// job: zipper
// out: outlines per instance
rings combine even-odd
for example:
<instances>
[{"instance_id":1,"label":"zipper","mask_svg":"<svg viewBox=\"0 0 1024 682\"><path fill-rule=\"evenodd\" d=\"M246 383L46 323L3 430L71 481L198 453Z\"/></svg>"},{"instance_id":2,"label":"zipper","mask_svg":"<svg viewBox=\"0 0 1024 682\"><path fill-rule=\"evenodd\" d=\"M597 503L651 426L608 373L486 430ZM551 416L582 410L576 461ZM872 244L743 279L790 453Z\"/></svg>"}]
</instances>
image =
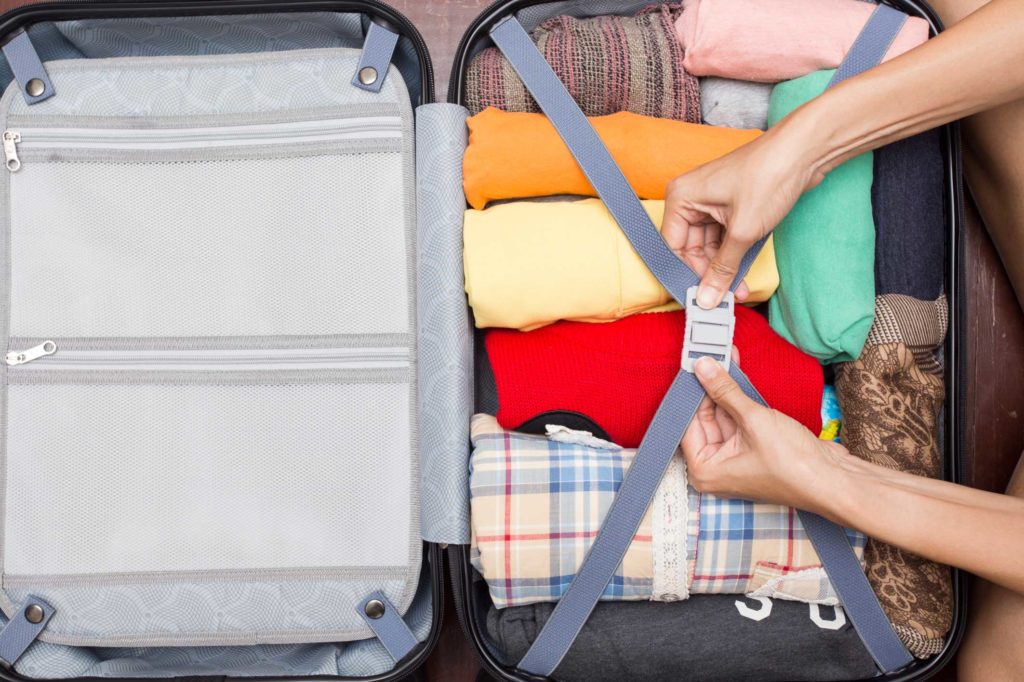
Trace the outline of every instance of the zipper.
<instances>
[{"instance_id":1,"label":"zipper","mask_svg":"<svg viewBox=\"0 0 1024 682\"><path fill-rule=\"evenodd\" d=\"M206 350L185 349L177 350L86 350L60 349L55 341L49 340L27 350L9 352L6 357L7 365L25 370L89 370L122 371L196 370L207 371L335 369L397 369L410 367L409 349L401 347L365 348Z\"/></svg>"},{"instance_id":2,"label":"zipper","mask_svg":"<svg viewBox=\"0 0 1024 682\"><path fill-rule=\"evenodd\" d=\"M5 159L5 165L10 172L17 172L21 166L21 162L18 153L17 144L21 142L21 136L19 132L8 130L3 133L3 144Z\"/></svg>"},{"instance_id":3,"label":"zipper","mask_svg":"<svg viewBox=\"0 0 1024 682\"><path fill-rule=\"evenodd\" d=\"M324 143L361 139L400 138L402 133L402 122L400 116L382 116L218 127L151 129L87 128L25 128L4 131L3 136L4 151L8 170L16 173L22 166L18 150L89 149L127 151L148 151L283 145L307 143Z\"/></svg>"},{"instance_id":4,"label":"zipper","mask_svg":"<svg viewBox=\"0 0 1024 682\"><path fill-rule=\"evenodd\" d=\"M5 360L9 366L14 366L23 365L38 359L54 354L56 351L56 344L52 341L48 340L32 348L22 351L12 351L7 353Z\"/></svg>"}]
</instances>

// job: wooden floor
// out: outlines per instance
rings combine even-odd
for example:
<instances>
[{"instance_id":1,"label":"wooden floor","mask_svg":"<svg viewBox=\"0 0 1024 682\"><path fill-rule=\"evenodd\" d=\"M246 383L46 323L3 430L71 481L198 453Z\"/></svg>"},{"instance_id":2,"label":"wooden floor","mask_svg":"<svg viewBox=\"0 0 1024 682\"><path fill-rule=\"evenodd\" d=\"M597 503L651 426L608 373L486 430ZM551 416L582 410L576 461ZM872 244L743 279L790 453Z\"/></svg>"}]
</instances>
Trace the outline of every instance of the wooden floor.
<instances>
[{"instance_id":1,"label":"wooden floor","mask_svg":"<svg viewBox=\"0 0 1024 682\"><path fill-rule=\"evenodd\" d=\"M966 412L967 442L965 457L969 483L985 490L1002 492L1024 447L1024 320L990 240L975 212L970 210L965 238L966 250L967 357L968 364ZM391 0L391 4L408 16L419 28L427 42L435 65L438 99L444 99L454 50L465 28L489 0ZM424 676L431 681L467 681L476 678L478 666L460 630L452 607L449 602L440 645L430 660ZM26 3L18 0L0 0L0 11ZM956 680L951 671L945 671L937 680Z\"/></svg>"}]
</instances>

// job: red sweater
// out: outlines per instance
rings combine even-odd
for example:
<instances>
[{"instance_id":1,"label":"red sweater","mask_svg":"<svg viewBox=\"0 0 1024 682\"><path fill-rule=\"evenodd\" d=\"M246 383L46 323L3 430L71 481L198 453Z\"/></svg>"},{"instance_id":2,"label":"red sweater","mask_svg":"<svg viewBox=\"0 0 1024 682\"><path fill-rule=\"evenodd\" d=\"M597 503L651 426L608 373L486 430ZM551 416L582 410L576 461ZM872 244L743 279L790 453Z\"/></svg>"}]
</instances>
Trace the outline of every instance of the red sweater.
<instances>
[{"instance_id":1,"label":"red sweater","mask_svg":"<svg viewBox=\"0 0 1024 682\"><path fill-rule=\"evenodd\" d=\"M499 404L497 418L502 427L512 430L542 413L558 410L580 412L598 424L619 446L638 447L661 401L680 368L685 321L685 312L637 314L612 323L561 322L530 332L494 328L486 333L486 347L496 380ZM820 412L824 381L821 364L780 337L758 312L738 305L734 345L739 351L741 367L770 406L796 419L817 435L822 427Z\"/></svg>"}]
</instances>

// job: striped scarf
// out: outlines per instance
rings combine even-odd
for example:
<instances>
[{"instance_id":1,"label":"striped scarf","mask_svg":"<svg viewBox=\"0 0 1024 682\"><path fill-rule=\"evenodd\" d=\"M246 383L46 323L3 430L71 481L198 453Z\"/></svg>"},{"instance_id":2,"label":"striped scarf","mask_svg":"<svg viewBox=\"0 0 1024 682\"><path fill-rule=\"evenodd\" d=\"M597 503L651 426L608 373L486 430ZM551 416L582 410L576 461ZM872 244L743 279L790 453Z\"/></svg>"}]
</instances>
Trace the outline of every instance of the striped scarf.
<instances>
[{"instance_id":1,"label":"striped scarf","mask_svg":"<svg viewBox=\"0 0 1024 682\"><path fill-rule=\"evenodd\" d=\"M700 90L697 79L683 69L684 52L674 34L674 21L682 11L680 3L649 6L633 17L605 16L583 19L566 16L555 17L541 24L531 35L538 48L588 116L600 116L625 111L648 116L701 123ZM470 63L466 77L466 105L473 115L488 107L519 112L538 112L539 108L509 64L496 48L489 48L479 53Z\"/></svg>"}]
</instances>

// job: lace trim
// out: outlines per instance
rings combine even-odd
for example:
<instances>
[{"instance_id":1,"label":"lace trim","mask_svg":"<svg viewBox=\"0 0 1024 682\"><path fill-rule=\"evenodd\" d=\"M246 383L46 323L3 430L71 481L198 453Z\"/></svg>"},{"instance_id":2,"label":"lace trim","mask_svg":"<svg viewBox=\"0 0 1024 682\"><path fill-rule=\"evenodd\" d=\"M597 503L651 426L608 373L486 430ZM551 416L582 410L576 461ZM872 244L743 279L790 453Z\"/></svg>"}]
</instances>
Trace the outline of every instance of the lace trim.
<instances>
[{"instance_id":1,"label":"lace trim","mask_svg":"<svg viewBox=\"0 0 1024 682\"><path fill-rule=\"evenodd\" d=\"M652 558L653 564L652 601L670 602L689 598L687 562L687 520L689 509L685 463L678 451L671 461L655 496L652 506Z\"/></svg>"},{"instance_id":2,"label":"lace trim","mask_svg":"<svg viewBox=\"0 0 1024 682\"><path fill-rule=\"evenodd\" d=\"M943 650L945 642L944 638L928 638L923 636L908 626L894 624L893 627L901 640L908 649L915 657L923 659L939 654Z\"/></svg>"}]
</instances>

